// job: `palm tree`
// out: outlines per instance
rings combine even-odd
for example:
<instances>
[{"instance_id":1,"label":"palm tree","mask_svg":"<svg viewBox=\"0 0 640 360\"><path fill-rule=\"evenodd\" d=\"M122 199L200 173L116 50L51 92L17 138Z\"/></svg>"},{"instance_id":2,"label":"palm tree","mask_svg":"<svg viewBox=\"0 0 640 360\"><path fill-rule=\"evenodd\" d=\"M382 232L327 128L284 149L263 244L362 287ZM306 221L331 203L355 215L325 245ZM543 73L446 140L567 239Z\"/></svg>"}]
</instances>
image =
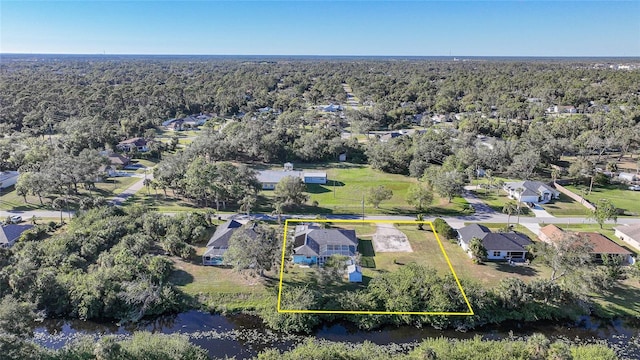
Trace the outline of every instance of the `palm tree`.
<instances>
[{"instance_id":1,"label":"palm tree","mask_svg":"<svg viewBox=\"0 0 640 360\"><path fill-rule=\"evenodd\" d=\"M489 186L489 190L490 189L492 188L493 178L493 172L491 169L487 169L485 172L485 177L487 178ZM485 192L486 194L486 191Z\"/></svg>"},{"instance_id":2,"label":"palm tree","mask_svg":"<svg viewBox=\"0 0 640 360\"><path fill-rule=\"evenodd\" d=\"M560 174L560 172L557 168L553 168L551 172L551 175L553 183L555 184L557 179Z\"/></svg>"},{"instance_id":3,"label":"palm tree","mask_svg":"<svg viewBox=\"0 0 640 360\"><path fill-rule=\"evenodd\" d=\"M521 196L524 191L524 188L520 188L522 187L516 189L516 193L518 194L517 211L517 223L519 224L520 215L521 211Z\"/></svg>"},{"instance_id":4,"label":"palm tree","mask_svg":"<svg viewBox=\"0 0 640 360\"><path fill-rule=\"evenodd\" d=\"M276 202L274 205L274 209L271 214L271 215L275 215L277 216L277 220L279 225L281 224L281 216L284 211L284 204L281 202Z\"/></svg>"},{"instance_id":5,"label":"palm tree","mask_svg":"<svg viewBox=\"0 0 640 360\"><path fill-rule=\"evenodd\" d=\"M507 214L508 216L507 228L510 224L510 217L517 209L516 205L512 202L509 202L505 204L502 209L502 213Z\"/></svg>"},{"instance_id":6,"label":"palm tree","mask_svg":"<svg viewBox=\"0 0 640 360\"><path fill-rule=\"evenodd\" d=\"M143 181L143 185L147 188L147 194L150 195L150 193L149 188L152 183L152 180L147 178L146 177Z\"/></svg>"}]
</instances>

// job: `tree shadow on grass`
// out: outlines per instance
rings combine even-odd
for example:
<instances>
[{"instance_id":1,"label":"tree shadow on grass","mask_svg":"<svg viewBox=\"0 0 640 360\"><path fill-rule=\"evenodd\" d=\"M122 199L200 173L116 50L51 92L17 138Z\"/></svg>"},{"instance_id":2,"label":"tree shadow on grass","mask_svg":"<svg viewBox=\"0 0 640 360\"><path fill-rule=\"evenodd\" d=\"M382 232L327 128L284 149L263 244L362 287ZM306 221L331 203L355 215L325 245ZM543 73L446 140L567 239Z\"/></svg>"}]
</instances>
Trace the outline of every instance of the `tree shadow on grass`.
<instances>
[{"instance_id":1,"label":"tree shadow on grass","mask_svg":"<svg viewBox=\"0 0 640 360\"><path fill-rule=\"evenodd\" d=\"M508 263L498 262L499 263L494 263L496 270L509 273L522 275L523 276L535 276L538 274L538 270L528 266L524 265L509 265Z\"/></svg>"},{"instance_id":2,"label":"tree shadow on grass","mask_svg":"<svg viewBox=\"0 0 640 360\"><path fill-rule=\"evenodd\" d=\"M179 269L177 270L176 270L170 275L169 280L171 283L177 286L184 286L193 282L194 280L193 276L184 270Z\"/></svg>"}]
</instances>

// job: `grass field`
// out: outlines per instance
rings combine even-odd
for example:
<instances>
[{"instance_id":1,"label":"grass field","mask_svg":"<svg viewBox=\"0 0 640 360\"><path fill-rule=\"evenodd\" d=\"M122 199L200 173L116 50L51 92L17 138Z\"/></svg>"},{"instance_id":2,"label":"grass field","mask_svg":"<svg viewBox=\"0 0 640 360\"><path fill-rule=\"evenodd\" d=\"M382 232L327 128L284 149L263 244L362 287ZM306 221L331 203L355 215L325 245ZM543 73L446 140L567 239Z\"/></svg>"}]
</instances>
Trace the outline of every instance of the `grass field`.
<instances>
[{"instance_id":1,"label":"grass field","mask_svg":"<svg viewBox=\"0 0 640 360\"><path fill-rule=\"evenodd\" d=\"M309 206L298 209L294 212L303 213L334 214L361 214L363 210L362 204L363 198L369 189L382 185L393 191L393 197L389 200L383 201L377 210L365 201L364 212L368 214L416 214L416 210L406 202L407 191L411 184L417 183L416 179L404 175L390 174L373 169L369 166L344 163L334 163L336 164L316 165L303 164L298 167L305 169L311 169L327 172L328 181L327 185L313 184L307 184L307 193L310 198L308 205L317 200L318 207ZM464 210L467 203L463 198L454 198L451 203L435 196L434 204L429 209L428 214L455 215L464 214ZM261 193L264 198L262 205L265 211L272 206L274 191L265 191Z\"/></svg>"},{"instance_id":2,"label":"grass field","mask_svg":"<svg viewBox=\"0 0 640 360\"><path fill-rule=\"evenodd\" d=\"M594 203L601 199L609 199L614 205L614 206L625 211L625 213L634 216L640 216L640 191L634 191L628 190L626 186L609 185L605 186L594 186L590 195L588 192L588 186L583 186L567 185L566 188L577 194L582 195L584 189L585 193L585 197L589 202Z\"/></svg>"},{"instance_id":3,"label":"grass field","mask_svg":"<svg viewBox=\"0 0 640 360\"><path fill-rule=\"evenodd\" d=\"M561 193L559 198L550 203L542 205L543 208L552 215L560 217L565 216L586 216L589 210L579 203L570 198L566 195Z\"/></svg>"}]
</instances>

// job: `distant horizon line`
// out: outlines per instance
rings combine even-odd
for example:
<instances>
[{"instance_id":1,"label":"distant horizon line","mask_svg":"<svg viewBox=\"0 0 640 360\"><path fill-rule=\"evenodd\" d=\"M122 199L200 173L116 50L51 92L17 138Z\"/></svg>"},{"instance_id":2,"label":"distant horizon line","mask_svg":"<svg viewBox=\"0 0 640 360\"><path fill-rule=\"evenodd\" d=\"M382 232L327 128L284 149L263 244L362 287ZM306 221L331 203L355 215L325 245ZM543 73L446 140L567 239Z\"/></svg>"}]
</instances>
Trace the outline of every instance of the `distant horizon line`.
<instances>
[{"instance_id":1,"label":"distant horizon line","mask_svg":"<svg viewBox=\"0 0 640 360\"><path fill-rule=\"evenodd\" d=\"M206 57L303 57L307 58L314 57L321 57L328 58L332 57L339 58L391 58L395 57L404 58L447 58L463 60L465 58L540 58L544 59L565 58L589 58L596 59L600 58L605 59L640 59L640 55L345 55L335 54L331 55L323 54L167 54L157 53L151 54L137 53L44 53L0 52L0 56L4 56L8 55L15 56L114 56L132 56L185 57L191 56Z\"/></svg>"}]
</instances>

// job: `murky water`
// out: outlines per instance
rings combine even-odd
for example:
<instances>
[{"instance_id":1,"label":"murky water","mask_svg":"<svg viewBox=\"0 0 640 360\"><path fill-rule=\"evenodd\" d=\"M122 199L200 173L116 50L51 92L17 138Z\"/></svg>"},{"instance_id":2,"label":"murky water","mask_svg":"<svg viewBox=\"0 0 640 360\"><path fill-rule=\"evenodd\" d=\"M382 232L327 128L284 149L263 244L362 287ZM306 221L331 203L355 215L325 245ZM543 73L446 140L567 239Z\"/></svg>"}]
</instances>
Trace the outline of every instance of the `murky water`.
<instances>
[{"instance_id":1,"label":"murky water","mask_svg":"<svg viewBox=\"0 0 640 360\"><path fill-rule=\"evenodd\" d=\"M259 318L247 315L222 316L196 311L191 311L175 315L167 315L133 324L122 326L75 320L45 320L35 331L35 342L51 348L59 348L82 335L97 337L108 334L114 334L124 337L129 336L132 332L143 330L162 333L179 333L187 335L193 343L207 349L213 357L235 357L239 359L251 357L267 348L288 349L308 337L278 333L267 329ZM632 321L609 321L583 317L578 323L563 325L544 322L529 324L508 323L463 333L452 330L441 331L430 328L417 329L410 327L389 327L373 331L365 331L340 323L327 325L317 330L312 336L325 340L358 343L366 340L381 345L395 344L408 350L421 340L426 338L443 337L454 339L467 339L479 335L486 339L523 338L535 333L542 333L550 338L587 343L605 343L616 350L621 358L640 359L640 320Z\"/></svg>"}]
</instances>

